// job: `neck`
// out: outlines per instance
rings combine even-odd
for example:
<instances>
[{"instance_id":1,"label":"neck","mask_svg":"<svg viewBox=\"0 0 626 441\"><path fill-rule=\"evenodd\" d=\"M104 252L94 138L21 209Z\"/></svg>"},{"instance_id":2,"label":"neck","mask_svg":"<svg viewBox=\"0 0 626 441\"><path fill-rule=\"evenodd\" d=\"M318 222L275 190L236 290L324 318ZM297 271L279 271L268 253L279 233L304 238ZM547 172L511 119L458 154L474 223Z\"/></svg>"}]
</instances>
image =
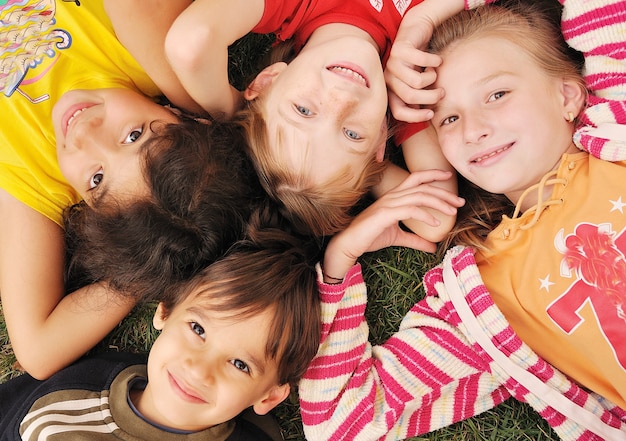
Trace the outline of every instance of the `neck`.
<instances>
[{"instance_id":1,"label":"neck","mask_svg":"<svg viewBox=\"0 0 626 441\"><path fill-rule=\"evenodd\" d=\"M380 49L372 37L365 31L353 25L341 23L329 23L318 28L313 32L307 41L305 46L310 46L335 40L335 39L347 36L361 38L371 43L380 54Z\"/></svg>"}]
</instances>

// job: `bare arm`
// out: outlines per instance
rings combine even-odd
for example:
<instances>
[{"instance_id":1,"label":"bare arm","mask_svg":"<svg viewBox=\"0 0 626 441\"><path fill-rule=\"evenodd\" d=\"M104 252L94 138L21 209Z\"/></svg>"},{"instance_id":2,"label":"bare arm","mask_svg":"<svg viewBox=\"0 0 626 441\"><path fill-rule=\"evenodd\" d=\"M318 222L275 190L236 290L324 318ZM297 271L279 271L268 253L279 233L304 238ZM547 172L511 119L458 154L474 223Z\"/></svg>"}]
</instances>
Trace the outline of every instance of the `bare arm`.
<instances>
[{"instance_id":1,"label":"bare arm","mask_svg":"<svg viewBox=\"0 0 626 441\"><path fill-rule=\"evenodd\" d=\"M192 98L208 112L215 115L223 114L230 115L242 105L242 94L230 85L228 77L228 47L238 39L250 32L262 17L264 9L264 0L195 0L174 22L167 35L165 43L165 51L170 64L185 88Z\"/></svg>"},{"instance_id":2,"label":"bare arm","mask_svg":"<svg viewBox=\"0 0 626 441\"><path fill-rule=\"evenodd\" d=\"M164 44L168 29L180 13L191 4L191 0L105 0L105 9L112 23L119 40L143 68L163 93L174 105L194 113L203 113L202 107L194 101L186 91L166 59Z\"/></svg>"},{"instance_id":3,"label":"bare arm","mask_svg":"<svg viewBox=\"0 0 626 441\"><path fill-rule=\"evenodd\" d=\"M0 296L9 335L16 357L23 368L36 378L44 379L77 359L101 340L132 309L133 303L115 296L99 285L92 285L64 297L63 267L64 263L64 239L62 229L53 222L9 195L4 190L0 190L0 288Z\"/></svg>"},{"instance_id":4,"label":"bare arm","mask_svg":"<svg viewBox=\"0 0 626 441\"><path fill-rule=\"evenodd\" d=\"M439 206L425 205L420 208L430 217L437 220L437 224L427 223L419 219L409 218L402 222L415 233L433 244L432 248L424 251L434 251L434 244L444 239L456 222L456 208L463 205L463 200L457 197L457 183L454 170L443 156L434 131L430 127L413 135L402 144L405 161L409 170L409 172L395 165L390 165L385 171L382 180L374 190L374 194L377 198L383 195L406 179L410 172L414 172L430 170L438 170L452 172L442 178L421 184L438 189L440 199L447 205Z\"/></svg>"}]
</instances>

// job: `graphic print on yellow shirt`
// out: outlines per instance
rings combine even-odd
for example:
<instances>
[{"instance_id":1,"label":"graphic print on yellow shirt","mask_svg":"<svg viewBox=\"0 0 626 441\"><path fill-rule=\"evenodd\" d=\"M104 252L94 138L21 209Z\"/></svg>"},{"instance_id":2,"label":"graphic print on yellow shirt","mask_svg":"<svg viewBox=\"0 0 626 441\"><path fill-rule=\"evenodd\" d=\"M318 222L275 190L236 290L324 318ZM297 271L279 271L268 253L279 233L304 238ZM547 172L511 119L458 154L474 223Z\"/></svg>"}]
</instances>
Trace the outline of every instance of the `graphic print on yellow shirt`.
<instances>
[{"instance_id":1,"label":"graphic print on yellow shirt","mask_svg":"<svg viewBox=\"0 0 626 441\"><path fill-rule=\"evenodd\" d=\"M577 225L574 232L566 235L561 231L555 242L556 247L563 255L561 275L575 280L568 289L554 300L547 310L548 314L559 328L570 335L584 322L578 312L587 302L592 307L598 323L619 364L626 370L626 339L624 335L626 328L626 314L624 309L626 304L626 261L623 250L626 250L626 237L624 228L618 232L612 231L611 223L601 224L582 223Z\"/></svg>"},{"instance_id":2,"label":"graphic print on yellow shirt","mask_svg":"<svg viewBox=\"0 0 626 441\"><path fill-rule=\"evenodd\" d=\"M52 109L61 96L72 89L126 88L154 98L161 94L158 88L118 40L104 8L103 0L91 0L77 3L48 0L0 0L0 111L5 129L0 130L0 187L21 202L62 226L62 214L65 208L80 201L79 195L67 182L60 171L57 160L55 137L51 117Z\"/></svg>"},{"instance_id":3,"label":"graphic print on yellow shirt","mask_svg":"<svg viewBox=\"0 0 626 441\"><path fill-rule=\"evenodd\" d=\"M70 37L65 30L55 28L55 0L43 0L35 2L29 2L9 0L0 12L0 21L3 25L0 31L0 39L3 43L0 56L1 64L0 89L7 98L13 94L27 74L30 69L37 69L41 72L48 70L55 62L59 51L67 48L71 43ZM34 103L49 98L45 97L29 97Z\"/></svg>"}]
</instances>

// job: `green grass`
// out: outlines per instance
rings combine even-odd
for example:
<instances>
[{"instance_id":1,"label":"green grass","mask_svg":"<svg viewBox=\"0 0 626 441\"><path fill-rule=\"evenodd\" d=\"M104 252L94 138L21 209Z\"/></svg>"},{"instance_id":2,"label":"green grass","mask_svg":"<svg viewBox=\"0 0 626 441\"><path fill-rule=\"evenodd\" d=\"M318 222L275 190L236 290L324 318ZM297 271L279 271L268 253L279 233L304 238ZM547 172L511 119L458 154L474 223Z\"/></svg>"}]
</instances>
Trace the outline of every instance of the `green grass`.
<instances>
[{"instance_id":1,"label":"green grass","mask_svg":"<svg viewBox=\"0 0 626 441\"><path fill-rule=\"evenodd\" d=\"M390 248L363 257L364 276L369 290L367 316L371 331L370 340L375 344L383 342L398 329L400 321L413 304L423 297L422 275L436 263L434 256L406 249ZM493 410L423 436L412 438L411 441L491 441L530 440L535 441L558 440L545 421L528 406L513 400L509 400ZM116 351L147 352L158 334L151 325L155 304L139 306L95 348L93 352ZM231 46L230 69L231 82L241 90L258 67L258 63L267 51L271 38L267 36L247 36ZM286 440L304 440L296 391L290 397L273 411L281 426ZM3 316L0 316L0 383L20 374L16 369L15 360L7 335Z\"/></svg>"}]
</instances>

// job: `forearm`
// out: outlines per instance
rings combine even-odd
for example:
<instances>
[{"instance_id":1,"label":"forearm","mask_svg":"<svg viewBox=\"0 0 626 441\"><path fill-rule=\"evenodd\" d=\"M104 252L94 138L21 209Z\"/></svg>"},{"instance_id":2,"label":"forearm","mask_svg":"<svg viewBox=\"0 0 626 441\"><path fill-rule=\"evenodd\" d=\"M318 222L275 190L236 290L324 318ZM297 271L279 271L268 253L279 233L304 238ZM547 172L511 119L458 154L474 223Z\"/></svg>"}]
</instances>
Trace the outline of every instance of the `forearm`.
<instances>
[{"instance_id":1,"label":"forearm","mask_svg":"<svg viewBox=\"0 0 626 441\"><path fill-rule=\"evenodd\" d=\"M27 346L27 351L21 351L18 360L34 378L45 379L73 362L95 346L129 313L135 304L135 300L123 297L110 291L102 284L91 285L64 297L44 321L29 323L29 333L21 335L22 347Z\"/></svg>"},{"instance_id":2,"label":"forearm","mask_svg":"<svg viewBox=\"0 0 626 441\"><path fill-rule=\"evenodd\" d=\"M171 66L187 92L208 112L217 116L222 114L230 115L240 107L243 101L241 94L229 84L228 71L228 47L238 39L247 34L261 19L264 8L264 0L196 0L184 11L176 19L169 30L165 39L165 52Z\"/></svg>"},{"instance_id":3,"label":"forearm","mask_svg":"<svg viewBox=\"0 0 626 441\"><path fill-rule=\"evenodd\" d=\"M623 0L593 0L589 1L567 0L563 3L562 31L569 45L585 55L584 75L590 94L587 107L579 117L580 124L574 136L574 141L578 147L588 151L598 158L614 161L626 159L626 107L624 93L626 86L626 57L623 49L626 45L626 35L623 30L626 25L626 13Z\"/></svg>"},{"instance_id":4,"label":"forearm","mask_svg":"<svg viewBox=\"0 0 626 441\"><path fill-rule=\"evenodd\" d=\"M475 398L488 402L485 396L500 386L486 373L487 367L460 331L446 321L427 304L422 302L414 307L403 320L399 331L383 345L373 347L368 341L368 326L363 315L367 298L366 288L361 277L359 266L350 271L342 285L320 285L322 305L323 339L318 353L299 386L302 417L306 436L311 441L324 439L349 440L357 438L377 440L393 430L395 439L400 439L426 432L470 416L476 411L475 402L462 402L456 398L460 387L472 388L480 384L482 396ZM434 306L445 315L449 313L442 303ZM422 421L420 426L412 427L407 423L411 420ZM431 420L432 409L437 409L438 418Z\"/></svg>"},{"instance_id":5,"label":"forearm","mask_svg":"<svg viewBox=\"0 0 626 441\"><path fill-rule=\"evenodd\" d=\"M168 30L178 15L191 4L191 0L138 0L134 1L118 0L105 0L105 8L115 30L118 39L138 62L172 104L193 113L200 113L204 110L193 100L185 90L167 60L165 54L165 38Z\"/></svg>"},{"instance_id":6,"label":"forearm","mask_svg":"<svg viewBox=\"0 0 626 441\"><path fill-rule=\"evenodd\" d=\"M115 303L116 297L101 286L82 290L64 297L64 283L63 276L65 248L63 232L58 225L0 189L0 296L7 329L15 355L23 368L36 378L45 378L76 359L93 346L111 330L132 307L129 302Z\"/></svg>"}]
</instances>

